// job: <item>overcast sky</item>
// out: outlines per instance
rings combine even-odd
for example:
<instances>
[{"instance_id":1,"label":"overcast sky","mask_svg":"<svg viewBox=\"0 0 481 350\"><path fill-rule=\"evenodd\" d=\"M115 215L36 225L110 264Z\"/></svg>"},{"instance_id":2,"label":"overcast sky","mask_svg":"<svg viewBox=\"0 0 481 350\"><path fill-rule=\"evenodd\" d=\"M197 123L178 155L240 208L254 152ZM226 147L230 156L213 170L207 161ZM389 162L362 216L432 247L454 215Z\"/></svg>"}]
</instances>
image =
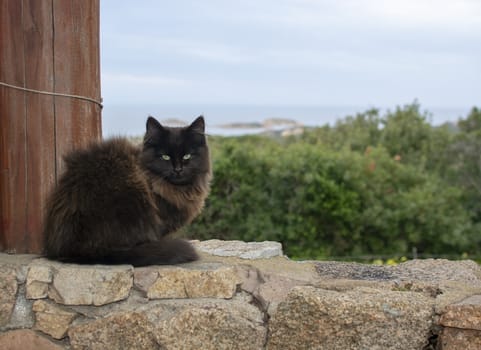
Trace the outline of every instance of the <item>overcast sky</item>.
<instances>
[{"instance_id":1,"label":"overcast sky","mask_svg":"<svg viewBox=\"0 0 481 350\"><path fill-rule=\"evenodd\" d=\"M394 106L409 103L416 99L424 106L469 108L481 104L481 0L244 0L240 1L216 0L135 1L101 0L102 95L106 106L120 104L229 104L262 105L351 105Z\"/></svg>"}]
</instances>

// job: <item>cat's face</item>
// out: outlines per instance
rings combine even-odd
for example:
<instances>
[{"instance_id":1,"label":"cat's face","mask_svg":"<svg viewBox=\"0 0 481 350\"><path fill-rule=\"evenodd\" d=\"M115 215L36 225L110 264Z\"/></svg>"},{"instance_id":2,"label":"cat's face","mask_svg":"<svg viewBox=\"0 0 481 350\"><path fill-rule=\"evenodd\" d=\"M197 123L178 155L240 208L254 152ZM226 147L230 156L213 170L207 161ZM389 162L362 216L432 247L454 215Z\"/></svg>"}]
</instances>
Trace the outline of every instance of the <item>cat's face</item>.
<instances>
[{"instance_id":1,"label":"cat's face","mask_svg":"<svg viewBox=\"0 0 481 350\"><path fill-rule=\"evenodd\" d=\"M147 122L142 154L142 162L149 170L174 185L188 185L193 183L199 175L204 175L210 171L210 165L209 156L205 134L205 126L203 117L199 116L190 126L179 128L162 126L157 120L152 117L148 118Z\"/></svg>"}]
</instances>

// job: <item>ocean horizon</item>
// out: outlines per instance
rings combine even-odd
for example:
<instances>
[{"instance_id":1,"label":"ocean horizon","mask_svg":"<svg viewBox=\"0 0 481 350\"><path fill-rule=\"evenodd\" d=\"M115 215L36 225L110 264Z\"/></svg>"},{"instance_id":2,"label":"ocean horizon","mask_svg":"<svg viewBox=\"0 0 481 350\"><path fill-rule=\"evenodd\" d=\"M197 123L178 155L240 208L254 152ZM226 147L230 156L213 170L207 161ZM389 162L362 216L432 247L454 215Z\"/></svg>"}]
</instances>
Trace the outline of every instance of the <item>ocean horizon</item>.
<instances>
[{"instance_id":1,"label":"ocean horizon","mask_svg":"<svg viewBox=\"0 0 481 350\"><path fill-rule=\"evenodd\" d=\"M188 124L198 116L203 115L206 121L207 134L214 135L232 136L246 134L257 133L267 130L263 128L228 128L223 125L237 123L261 123L265 120L275 118L292 120L301 125L310 127L323 126L327 124L334 125L338 120L375 108L380 110L381 115L386 112L395 110L396 106L389 107L371 106L290 106L223 105L105 105L102 112L102 129L104 137L117 136L139 136L145 132L145 121L150 114L160 121L171 120L178 120ZM456 122L461 118L465 118L468 114L472 107L426 107L421 105L420 110L428 113L428 121L433 125L440 125L447 122Z\"/></svg>"}]
</instances>

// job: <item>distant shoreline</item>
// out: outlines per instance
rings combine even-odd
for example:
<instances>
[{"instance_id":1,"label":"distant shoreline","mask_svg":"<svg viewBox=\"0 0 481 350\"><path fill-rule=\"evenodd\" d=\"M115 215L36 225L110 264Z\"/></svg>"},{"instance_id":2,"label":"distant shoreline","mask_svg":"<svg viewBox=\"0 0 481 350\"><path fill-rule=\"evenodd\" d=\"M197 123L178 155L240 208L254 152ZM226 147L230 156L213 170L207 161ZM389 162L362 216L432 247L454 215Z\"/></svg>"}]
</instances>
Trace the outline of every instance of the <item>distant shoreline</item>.
<instances>
[{"instance_id":1,"label":"distant shoreline","mask_svg":"<svg viewBox=\"0 0 481 350\"><path fill-rule=\"evenodd\" d=\"M166 125L179 126L186 125L199 115L204 115L207 127L207 133L212 135L229 136L237 136L247 134L254 134L282 129L292 129L304 127L320 127L326 125L334 125L338 120L364 112L375 107L369 106L269 106L205 105L144 105L114 106L106 104L103 110L103 133L105 137L120 135L132 136L141 135L145 132L145 122L149 114L161 121L166 121ZM446 122L455 122L459 119L467 116L472 106L464 108L457 107L447 108L431 108L420 105L421 112L427 111L430 116L429 121L434 125L440 125ZM389 108L378 108L381 115L388 111L394 111L396 106Z\"/></svg>"}]
</instances>

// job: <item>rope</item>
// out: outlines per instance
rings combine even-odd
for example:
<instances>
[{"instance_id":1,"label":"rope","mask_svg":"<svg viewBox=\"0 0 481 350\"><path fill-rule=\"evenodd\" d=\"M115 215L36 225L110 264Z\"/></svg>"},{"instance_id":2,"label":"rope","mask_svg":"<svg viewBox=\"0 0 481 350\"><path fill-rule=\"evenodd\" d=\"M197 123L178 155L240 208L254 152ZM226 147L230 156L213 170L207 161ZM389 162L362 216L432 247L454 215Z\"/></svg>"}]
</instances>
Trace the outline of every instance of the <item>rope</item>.
<instances>
[{"instance_id":1,"label":"rope","mask_svg":"<svg viewBox=\"0 0 481 350\"><path fill-rule=\"evenodd\" d=\"M67 97L82 100L88 101L96 104L102 108L103 108L102 100L99 101L92 98L87 97L83 96L68 94L51 92L45 91L26 88L13 85L2 82L0 82L0 86L4 86L9 88L40 94L54 96Z\"/></svg>"}]
</instances>

